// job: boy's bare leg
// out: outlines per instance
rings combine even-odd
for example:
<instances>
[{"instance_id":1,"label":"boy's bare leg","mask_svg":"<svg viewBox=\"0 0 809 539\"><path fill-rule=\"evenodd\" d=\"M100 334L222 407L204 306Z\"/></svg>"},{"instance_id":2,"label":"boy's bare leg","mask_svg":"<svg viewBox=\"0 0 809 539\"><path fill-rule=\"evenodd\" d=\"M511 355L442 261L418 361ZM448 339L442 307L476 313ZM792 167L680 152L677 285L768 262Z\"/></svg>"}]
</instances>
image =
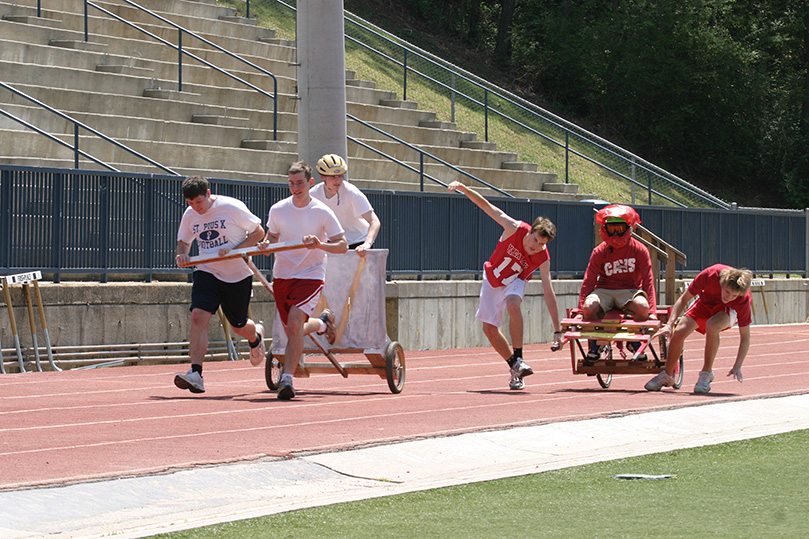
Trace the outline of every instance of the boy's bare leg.
<instances>
[{"instance_id":1,"label":"boy's bare leg","mask_svg":"<svg viewBox=\"0 0 809 539\"><path fill-rule=\"evenodd\" d=\"M506 362L512 355L511 349L506 338L497 326L483 322L482 324L484 333L495 350Z\"/></svg>"},{"instance_id":2,"label":"boy's bare leg","mask_svg":"<svg viewBox=\"0 0 809 539\"><path fill-rule=\"evenodd\" d=\"M238 328L231 326L233 332L245 339L249 342L254 342L258 337L256 330L256 324L252 319L248 319L244 327Z\"/></svg>"},{"instance_id":3,"label":"boy's bare leg","mask_svg":"<svg viewBox=\"0 0 809 539\"><path fill-rule=\"evenodd\" d=\"M650 314L650 306L647 299L643 295L638 295L625 305L624 309L629 311L633 314L633 318L637 321L643 321L647 320Z\"/></svg>"},{"instance_id":4,"label":"boy's bare leg","mask_svg":"<svg viewBox=\"0 0 809 539\"><path fill-rule=\"evenodd\" d=\"M586 320L597 320L602 318L604 313L601 307L600 303L596 297L592 299L588 298L585 301L582 307L582 317Z\"/></svg>"},{"instance_id":5,"label":"boy's bare leg","mask_svg":"<svg viewBox=\"0 0 809 539\"><path fill-rule=\"evenodd\" d=\"M511 344L513 348L523 348L523 340L524 322L521 310L522 299L518 296L514 295L509 295L506 299L506 306L509 317L509 328L511 339Z\"/></svg>"},{"instance_id":6,"label":"boy's bare leg","mask_svg":"<svg viewBox=\"0 0 809 539\"><path fill-rule=\"evenodd\" d=\"M202 365L208 346L208 324L213 314L198 308L194 308L191 314L191 324L189 340L189 354L192 365Z\"/></svg>"},{"instance_id":7,"label":"boy's bare leg","mask_svg":"<svg viewBox=\"0 0 809 539\"><path fill-rule=\"evenodd\" d=\"M286 324L287 342L285 351L284 366L283 373L294 375L296 370L303 350L304 328L309 318L307 314L294 305L290 310Z\"/></svg>"},{"instance_id":8,"label":"boy's bare leg","mask_svg":"<svg viewBox=\"0 0 809 539\"><path fill-rule=\"evenodd\" d=\"M670 376L674 376L676 367L683 350L685 340L698 326L696 322L691 318L687 316L683 316L678 323L668 342L667 357L665 371Z\"/></svg>"},{"instance_id":9,"label":"boy's bare leg","mask_svg":"<svg viewBox=\"0 0 809 539\"><path fill-rule=\"evenodd\" d=\"M729 326L730 319L727 313L721 312L711 317L706 323L706 338L704 354L704 362L702 370L706 372L711 372L713 364L719 348L720 342L720 332Z\"/></svg>"},{"instance_id":10,"label":"boy's bare leg","mask_svg":"<svg viewBox=\"0 0 809 539\"><path fill-rule=\"evenodd\" d=\"M284 373L294 374L302 354L304 337L320 328L320 319L311 318L298 307L293 306L290 310L286 327L287 337L287 344L285 352Z\"/></svg>"}]
</instances>

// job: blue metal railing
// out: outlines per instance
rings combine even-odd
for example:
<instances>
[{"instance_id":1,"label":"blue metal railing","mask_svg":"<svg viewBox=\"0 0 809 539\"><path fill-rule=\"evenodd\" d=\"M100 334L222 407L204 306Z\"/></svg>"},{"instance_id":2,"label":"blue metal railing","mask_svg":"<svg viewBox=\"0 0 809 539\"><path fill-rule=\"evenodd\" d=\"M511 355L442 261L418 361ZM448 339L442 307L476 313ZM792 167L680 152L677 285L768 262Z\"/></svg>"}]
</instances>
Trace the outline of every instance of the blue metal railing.
<instances>
[{"instance_id":1,"label":"blue metal railing","mask_svg":"<svg viewBox=\"0 0 809 539\"><path fill-rule=\"evenodd\" d=\"M185 204L180 191L182 177L0 165L0 274L38 270L58 281L65 275L98 275L102 281L115 274L126 274L149 281L155 275L188 273L174 265L176 233ZM387 276L479 275L503 229L461 195L447 193L396 192L368 190L368 196L383 226L374 246L389 249ZM645 206L637 208L647 229L681 250L687 256L688 268L676 268L679 275L691 275L716 262L749 268L758 274L782 274L807 276L807 212L754 209L724 210ZM592 203L517 199L503 197L491 200L511 216L528 222L543 214L557 224L558 236L549 246L553 276L582 277L594 243L593 208ZM254 214L264 219L273 203L290 195L285 184L212 179L212 191L243 200ZM271 266L270 257L257 257L258 267L267 272Z\"/></svg>"},{"instance_id":2,"label":"blue metal railing","mask_svg":"<svg viewBox=\"0 0 809 539\"><path fill-rule=\"evenodd\" d=\"M244 85L271 99L273 103L273 140L277 140L278 110L278 84L277 77L269 71L233 53L211 41L141 6L130 0L119 0L149 15L174 28L178 31L178 41L177 45L154 34L96 4L89 0L84 0L84 38L87 42L89 38L89 26L88 5L121 22L178 51L178 90L182 91L182 80L183 54ZM184 49L182 45L182 34L186 34L264 74L272 78L274 88L271 94L249 82L218 67L212 63Z\"/></svg>"}]
</instances>

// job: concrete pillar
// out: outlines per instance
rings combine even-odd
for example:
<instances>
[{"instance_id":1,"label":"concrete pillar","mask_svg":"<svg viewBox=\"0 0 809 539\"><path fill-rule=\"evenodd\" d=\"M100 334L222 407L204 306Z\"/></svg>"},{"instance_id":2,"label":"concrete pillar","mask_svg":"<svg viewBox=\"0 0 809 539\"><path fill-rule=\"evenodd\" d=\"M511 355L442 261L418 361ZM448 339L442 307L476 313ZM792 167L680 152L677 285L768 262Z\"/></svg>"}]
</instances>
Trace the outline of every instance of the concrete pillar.
<instances>
[{"instance_id":1,"label":"concrete pillar","mask_svg":"<svg viewBox=\"0 0 809 539\"><path fill-rule=\"evenodd\" d=\"M336 153L347 159L346 92L344 30L344 9L343 0L297 0L297 11L298 94L300 98L298 116L298 156L314 167L318 159L325 153Z\"/></svg>"}]
</instances>

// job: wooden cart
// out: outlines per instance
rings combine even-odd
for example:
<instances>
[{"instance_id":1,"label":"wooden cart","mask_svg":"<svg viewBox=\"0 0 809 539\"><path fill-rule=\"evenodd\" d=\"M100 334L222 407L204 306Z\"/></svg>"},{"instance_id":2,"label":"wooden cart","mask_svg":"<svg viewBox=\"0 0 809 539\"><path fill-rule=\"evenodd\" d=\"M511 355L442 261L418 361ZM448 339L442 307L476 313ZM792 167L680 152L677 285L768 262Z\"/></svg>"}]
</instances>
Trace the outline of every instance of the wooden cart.
<instances>
[{"instance_id":1,"label":"wooden cart","mask_svg":"<svg viewBox=\"0 0 809 539\"><path fill-rule=\"evenodd\" d=\"M671 309L657 309L656 314L659 320L636 321L619 310L612 310L601 320L586 320L575 317L581 313L575 309L568 310L567 317L561 321L562 330L564 334L561 344L553 349L557 350L569 342L573 374L584 374L596 377L602 388L609 388L614 374L641 374L653 376L664 370L667 356L667 340L664 336L653 340L652 336L668 319ZM683 380L683 358L682 353L676 367L674 389L680 388ZM597 340L600 346L598 359L587 358L590 340ZM632 353L625 345L630 342L640 343L638 349Z\"/></svg>"},{"instance_id":2,"label":"wooden cart","mask_svg":"<svg viewBox=\"0 0 809 539\"><path fill-rule=\"evenodd\" d=\"M384 249L367 250L364 258L353 251L342 254L328 254L327 273L323 293L315 313L327 307L335 313L337 334L334 344L329 345L324 337L311 334L305 337L303 356L293 376L308 377L314 373L338 373L345 377L351 374L374 374L386 380L391 393L397 394L402 391L405 380L405 356L402 346L388 337L386 333L385 289L385 270L388 251ZM273 342L265 363L265 377L267 385L271 390L277 390L283 370L284 358L287 338L277 312L272 330ZM336 358L336 354L364 355L367 362L361 360L349 363L342 363ZM317 362L309 359L318 355L324 355L329 362Z\"/></svg>"}]
</instances>

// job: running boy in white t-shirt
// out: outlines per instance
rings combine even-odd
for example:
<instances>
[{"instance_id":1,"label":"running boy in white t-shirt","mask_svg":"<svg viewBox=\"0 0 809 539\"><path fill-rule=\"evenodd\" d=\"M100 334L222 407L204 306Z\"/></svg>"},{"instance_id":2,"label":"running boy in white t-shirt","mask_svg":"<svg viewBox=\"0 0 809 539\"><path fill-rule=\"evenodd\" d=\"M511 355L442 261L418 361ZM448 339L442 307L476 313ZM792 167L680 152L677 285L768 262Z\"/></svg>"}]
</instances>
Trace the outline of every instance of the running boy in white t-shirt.
<instances>
[{"instance_id":1,"label":"running boy in white t-shirt","mask_svg":"<svg viewBox=\"0 0 809 539\"><path fill-rule=\"evenodd\" d=\"M287 335L284 366L277 395L278 399L289 400L295 396L293 377L303 350L304 335L314 332L325 334L329 343L333 343L336 337L335 316L329 309L325 309L318 318L311 317L322 293L326 272L326 253L346 253L347 244L342 227L333 212L323 203L310 197L310 189L314 183L311 167L302 160L293 164L288 171L288 185L292 195L276 203L269 210L266 235L259 247L267 247L273 242L301 242L307 244L307 248L275 253L273 272L273 291L277 308Z\"/></svg>"},{"instance_id":2,"label":"running boy in white t-shirt","mask_svg":"<svg viewBox=\"0 0 809 539\"><path fill-rule=\"evenodd\" d=\"M211 317L220 307L235 333L247 339L250 344L250 360L253 365L260 365L265 356L264 329L262 325L253 322L247 315L252 289L252 271L240 258L198 265L193 273L189 350L191 369L185 374L177 375L174 380L175 386L196 393L205 392L202 373L203 360L208 348L208 324ZM182 193L188 204L181 221L177 235L176 262L181 266L187 264L192 243L196 240L199 254L215 254L223 256L233 249L253 246L264 237L260 219L249 211L244 203L231 197L211 194L208 180L200 176L190 176L182 182Z\"/></svg>"}]
</instances>

